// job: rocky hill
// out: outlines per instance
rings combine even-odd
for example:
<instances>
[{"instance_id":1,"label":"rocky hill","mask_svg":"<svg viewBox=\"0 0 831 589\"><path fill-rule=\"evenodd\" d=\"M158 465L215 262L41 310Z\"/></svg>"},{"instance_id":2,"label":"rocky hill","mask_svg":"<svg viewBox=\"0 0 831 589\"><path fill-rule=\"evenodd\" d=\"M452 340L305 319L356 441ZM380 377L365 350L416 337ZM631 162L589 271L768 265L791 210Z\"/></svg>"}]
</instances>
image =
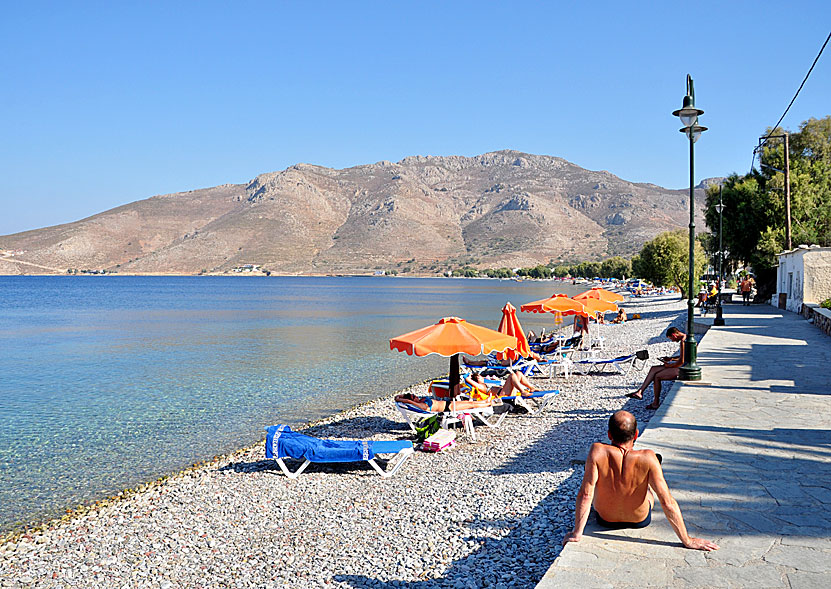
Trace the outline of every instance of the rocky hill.
<instances>
[{"instance_id":1,"label":"rocky hill","mask_svg":"<svg viewBox=\"0 0 831 589\"><path fill-rule=\"evenodd\" d=\"M655 185L627 182L607 172L586 170L560 158L503 150L474 157L409 157L395 164L386 161L339 170L300 163L282 171L260 175L247 185L229 185L144 199L74 222L0 237L0 274L63 273L68 269L117 271L123 273L175 273L226 272L245 264L255 264L276 273L356 273L409 268L416 273L430 273L467 264L482 267L522 267L559 260L590 260L635 253L645 241L666 230L687 226L689 217L688 190L668 190ZM703 193L696 194L698 230L703 230Z\"/></svg>"}]
</instances>

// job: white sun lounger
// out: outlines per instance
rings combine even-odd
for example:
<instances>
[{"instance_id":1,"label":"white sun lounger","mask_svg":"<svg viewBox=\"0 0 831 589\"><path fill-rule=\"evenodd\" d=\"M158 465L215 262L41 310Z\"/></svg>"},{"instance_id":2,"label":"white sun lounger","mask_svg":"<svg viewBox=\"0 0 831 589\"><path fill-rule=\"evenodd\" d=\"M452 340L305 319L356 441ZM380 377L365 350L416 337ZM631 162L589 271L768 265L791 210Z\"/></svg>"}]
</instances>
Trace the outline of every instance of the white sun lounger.
<instances>
[{"instance_id":1,"label":"white sun lounger","mask_svg":"<svg viewBox=\"0 0 831 589\"><path fill-rule=\"evenodd\" d=\"M291 479L295 479L312 463L325 463L366 462L382 477L387 478L394 475L414 452L413 445L410 441L382 441L336 440L321 439L292 431L288 425L274 425L266 429L267 433L265 455L275 460L284 474ZM394 465L388 470L384 470L375 460L376 454L395 454L387 466ZM285 458L305 460L294 472L290 471L284 461Z\"/></svg>"}]
</instances>

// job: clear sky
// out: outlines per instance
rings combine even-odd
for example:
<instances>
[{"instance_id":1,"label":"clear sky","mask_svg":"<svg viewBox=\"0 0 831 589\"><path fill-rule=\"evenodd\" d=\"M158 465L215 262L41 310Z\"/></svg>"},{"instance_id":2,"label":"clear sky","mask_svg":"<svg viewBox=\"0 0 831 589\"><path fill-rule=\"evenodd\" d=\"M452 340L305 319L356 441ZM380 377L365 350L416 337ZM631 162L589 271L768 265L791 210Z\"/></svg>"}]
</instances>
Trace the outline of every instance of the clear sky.
<instances>
[{"instance_id":1,"label":"clear sky","mask_svg":"<svg viewBox=\"0 0 831 589\"><path fill-rule=\"evenodd\" d=\"M475 155L502 148L558 156L589 169L605 169L625 179L676 188L688 187L688 145L672 112L681 106L687 73L693 75L702 124L711 128L696 144L696 179L748 172L757 138L780 118L831 29L831 4L826 0L694 2L404 2L251 2L42 2L5 2L0 22L0 235L73 221L119 205L159 194L251 180L256 175L304 162L340 168L415 155ZM831 115L831 47L827 49L782 125L795 131L804 119Z\"/></svg>"}]
</instances>

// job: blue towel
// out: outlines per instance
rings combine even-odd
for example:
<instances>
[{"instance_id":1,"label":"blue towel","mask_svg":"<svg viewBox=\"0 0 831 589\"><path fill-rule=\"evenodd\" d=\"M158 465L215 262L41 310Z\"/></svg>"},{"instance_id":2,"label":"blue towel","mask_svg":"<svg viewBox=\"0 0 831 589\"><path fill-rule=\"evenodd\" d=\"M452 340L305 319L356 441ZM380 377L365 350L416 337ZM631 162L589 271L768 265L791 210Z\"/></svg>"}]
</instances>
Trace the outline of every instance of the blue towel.
<instances>
[{"instance_id":1,"label":"blue towel","mask_svg":"<svg viewBox=\"0 0 831 589\"><path fill-rule=\"evenodd\" d=\"M292 431L288 425L276 425L267 428L266 451L266 458L283 458L306 459L312 462L319 463L351 462L371 460L378 453L395 453L406 447L412 447L411 442L401 441L369 441L331 440L321 439Z\"/></svg>"}]
</instances>

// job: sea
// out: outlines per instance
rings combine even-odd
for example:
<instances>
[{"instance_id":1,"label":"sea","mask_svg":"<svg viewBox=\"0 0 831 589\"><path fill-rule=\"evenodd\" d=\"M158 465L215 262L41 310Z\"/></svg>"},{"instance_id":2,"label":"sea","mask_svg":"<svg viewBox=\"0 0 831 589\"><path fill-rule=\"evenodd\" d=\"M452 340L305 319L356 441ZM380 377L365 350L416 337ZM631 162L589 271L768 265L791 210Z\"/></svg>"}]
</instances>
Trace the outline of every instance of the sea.
<instances>
[{"instance_id":1,"label":"sea","mask_svg":"<svg viewBox=\"0 0 831 589\"><path fill-rule=\"evenodd\" d=\"M0 284L0 532L61 515L65 509L91 502L260 440L266 426L277 423L300 424L316 420L447 372L449 361L439 356L416 357L389 350L389 339L454 315L496 330L506 301L516 306L560 292L572 295L588 287L559 281L522 281L486 279L368 277L258 277L2 276ZM520 314L524 329L552 328L551 315Z\"/></svg>"}]
</instances>

